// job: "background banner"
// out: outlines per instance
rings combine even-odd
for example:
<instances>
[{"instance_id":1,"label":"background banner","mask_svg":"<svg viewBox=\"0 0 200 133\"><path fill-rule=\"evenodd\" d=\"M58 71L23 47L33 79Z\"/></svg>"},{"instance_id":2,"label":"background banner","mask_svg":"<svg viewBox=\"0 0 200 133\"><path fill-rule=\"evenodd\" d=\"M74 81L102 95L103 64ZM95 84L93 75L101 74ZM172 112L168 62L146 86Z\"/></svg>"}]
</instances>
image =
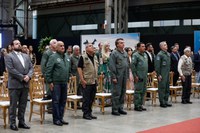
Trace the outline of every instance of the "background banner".
<instances>
[{"instance_id":1,"label":"background banner","mask_svg":"<svg viewBox=\"0 0 200 133\"><path fill-rule=\"evenodd\" d=\"M94 48L95 46L98 50L98 45L101 41L103 43L107 42L110 43L110 48L111 50L115 48L115 40L118 38L123 38L125 42L125 47L130 47L134 50L136 45L140 40L140 34L138 33L128 33L126 34L106 34L90 35L82 35L81 38L81 50L82 52L85 51L85 45L83 44L87 39L89 42L93 42L95 38L96 40L96 41L94 45Z\"/></svg>"}]
</instances>

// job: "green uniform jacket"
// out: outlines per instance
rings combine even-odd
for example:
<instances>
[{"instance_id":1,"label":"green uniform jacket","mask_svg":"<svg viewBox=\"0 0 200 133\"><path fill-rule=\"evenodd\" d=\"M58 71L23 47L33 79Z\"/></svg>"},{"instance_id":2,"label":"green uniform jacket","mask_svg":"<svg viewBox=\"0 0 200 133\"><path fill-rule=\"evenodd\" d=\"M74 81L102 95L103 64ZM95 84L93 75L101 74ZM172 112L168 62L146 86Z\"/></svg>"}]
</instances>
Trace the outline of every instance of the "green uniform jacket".
<instances>
[{"instance_id":1,"label":"green uniform jacket","mask_svg":"<svg viewBox=\"0 0 200 133\"><path fill-rule=\"evenodd\" d=\"M131 65L132 71L133 76L136 77L136 75L139 79L140 80L146 80L148 71L148 59L146 53L141 53L137 52L133 54L132 59Z\"/></svg>"},{"instance_id":2,"label":"green uniform jacket","mask_svg":"<svg viewBox=\"0 0 200 133\"><path fill-rule=\"evenodd\" d=\"M45 76L46 74L46 79L48 83L67 83L69 79L71 67L70 69L70 60L68 56L65 55L67 54L61 54L57 52L58 53L52 54L49 58L49 60L47 64L46 71Z\"/></svg>"},{"instance_id":3,"label":"green uniform jacket","mask_svg":"<svg viewBox=\"0 0 200 133\"><path fill-rule=\"evenodd\" d=\"M124 76L125 77L128 79L129 72L128 69L129 71L128 60L128 56L126 52L123 52L123 53L117 50L115 50L111 53L109 63L109 69L111 74L111 78L114 79L119 79L119 78Z\"/></svg>"},{"instance_id":4,"label":"green uniform jacket","mask_svg":"<svg viewBox=\"0 0 200 133\"><path fill-rule=\"evenodd\" d=\"M160 74L163 78L167 76L165 75L168 75L170 71L170 65L171 61L170 58L170 54L168 52L164 51L161 50L157 55L156 57L155 64L155 70L157 74L157 76L160 76Z\"/></svg>"},{"instance_id":5,"label":"green uniform jacket","mask_svg":"<svg viewBox=\"0 0 200 133\"><path fill-rule=\"evenodd\" d=\"M80 56L71 55L73 56L70 57L71 65L71 74L74 76L78 76L77 67L78 69L78 63Z\"/></svg>"},{"instance_id":6,"label":"green uniform jacket","mask_svg":"<svg viewBox=\"0 0 200 133\"><path fill-rule=\"evenodd\" d=\"M41 70L43 75L45 76L46 66L50 56L51 55L53 54L52 50L48 49L48 50L44 52L42 56L41 63L40 62L41 66Z\"/></svg>"}]
</instances>

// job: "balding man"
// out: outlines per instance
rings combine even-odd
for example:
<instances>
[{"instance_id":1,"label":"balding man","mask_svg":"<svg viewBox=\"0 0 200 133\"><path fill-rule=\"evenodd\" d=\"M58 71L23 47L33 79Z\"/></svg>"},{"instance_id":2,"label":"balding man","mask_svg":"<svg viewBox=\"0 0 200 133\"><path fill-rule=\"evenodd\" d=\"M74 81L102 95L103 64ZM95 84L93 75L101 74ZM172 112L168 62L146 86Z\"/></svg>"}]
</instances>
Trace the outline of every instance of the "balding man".
<instances>
[{"instance_id":1,"label":"balding man","mask_svg":"<svg viewBox=\"0 0 200 133\"><path fill-rule=\"evenodd\" d=\"M51 99L51 92L49 88L49 85L46 81L45 70L46 72L46 66L49 60L49 58L52 54L56 53L56 47L57 41L56 39L52 39L49 44L50 44L50 48L44 52L41 60L41 70L43 75L45 79L46 89L47 94L47 98L45 99ZM52 108L51 104L48 104L47 109L48 109L48 113L52 113Z\"/></svg>"},{"instance_id":2,"label":"balding man","mask_svg":"<svg viewBox=\"0 0 200 133\"><path fill-rule=\"evenodd\" d=\"M155 64L155 69L157 74L158 82L158 93L159 95L160 107L165 108L167 107L171 107L172 105L168 103L169 91L170 91L169 88L169 80L170 64L170 54L167 52L168 48L167 43L165 41L161 41L159 45L161 50L160 51L157 55L156 57Z\"/></svg>"},{"instance_id":3,"label":"balding man","mask_svg":"<svg viewBox=\"0 0 200 133\"><path fill-rule=\"evenodd\" d=\"M67 125L68 123L63 120L65 107L66 103L67 95L67 82L69 81L70 71L70 59L64 54L65 50L65 47L63 42L58 40L56 48L57 49L55 54L53 54L49 57L49 61L47 62L46 71L45 76L46 74L46 80L48 83L52 94L52 98L53 116L53 122L55 125L62 126L63 124Z\"/></svg>"},{"instance_id":4,"label":"balding man","mask_svg":"<svg viewBox=\"0 0 200 133\"><path fill-rule=\"evenodd\" d=\"M183 88L182 97L182 103L185 104L192 104L192 102L190 100L191 84L191 77L193 68L192 64L192 60L190 56L191 56L191 49L189 47L184 49L184 55L182 56L181 57L178 63L178 71L181 77L182 84Z\"/></svg>"}]
</instances>

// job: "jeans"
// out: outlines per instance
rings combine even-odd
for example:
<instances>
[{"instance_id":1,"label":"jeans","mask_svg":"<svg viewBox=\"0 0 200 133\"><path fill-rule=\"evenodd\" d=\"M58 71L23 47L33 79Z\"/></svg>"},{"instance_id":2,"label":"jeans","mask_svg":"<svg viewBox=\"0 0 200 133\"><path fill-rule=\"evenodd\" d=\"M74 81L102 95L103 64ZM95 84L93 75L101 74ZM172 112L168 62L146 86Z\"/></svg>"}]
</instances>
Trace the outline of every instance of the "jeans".
<instances>
[{"instance_id":1,"label":"jeans","mask_svg":"<svg viewBox=\"0 0 200 133\"><path fill-rule=\"evenodd\" d=\"M58 83L60 84L55 83L54 86L53 91L51 91L52 93L52 99L53 115L53 122L59 121L63 120L65 107L66 106L67 94L67 84L63 83Z\"/></svg>"}]
</instances>

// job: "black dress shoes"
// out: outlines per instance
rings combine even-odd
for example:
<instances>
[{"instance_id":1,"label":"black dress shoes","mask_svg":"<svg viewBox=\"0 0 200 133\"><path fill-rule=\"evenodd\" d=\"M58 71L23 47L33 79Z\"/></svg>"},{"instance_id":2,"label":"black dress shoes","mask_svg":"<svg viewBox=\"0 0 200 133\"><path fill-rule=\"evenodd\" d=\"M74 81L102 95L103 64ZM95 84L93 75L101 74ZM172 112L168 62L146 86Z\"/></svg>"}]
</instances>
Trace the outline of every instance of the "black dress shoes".
<instances>
[{"instance_id":1,"label":"black dress shoes","mask_svg":"<svg viewBox=\"0 0 200 133\"><path fill-rule=\"evenodd\" d=\"M187 104L187 102L185 101L180 102L183 104Z\"/></svg>"},{"instance_id":2,"label":"black dress shoes","mask_svg":"<svg viewBox=\"0 0 200 133\"><path fill-rule=\"evenodd\" d=\"M97 117L91 114L90 117L93 119L97 119Z\"/></svg>"},{"instance_id":3,"label":"black dress shoes","mask_svg":"<svg viewBox=\"0 0 200 133\"><path fill-rule=\"evenodd\" d=\"M123 110L118 110L119 113L123 115L127 115L127 112Z\"/></svg>"},{"instance_id":4,"label":"black dress shoes","mask_svg":"<svg viewBox=\"0 0 200 133\"><path fill-rule=\"evenodd\" d=\"M186 101L186 103L191 104L193 103L190 101Z\"/></svg>"},{"instance_id":5,"label":"black dress shoes","mask_svg":"<svg viewBox=\"0 0 200 133\"><path fill-rule=\"evenodd\" d=\"M83 119L90 120L92 120L91 116L87 115L83 115Z\"/></svg>"},{"instance_id":6,"label":"black dress shoes","mask_svg":"<svg viewBox=\"0 0 200 133\"><path fill-rule=\"evenodd\" d=\"M141 107L142 111L147 111L147 109L143 107Z\"/></svg>"},{"instance_id":7,"label":"black dress shoes","mask_svg":"<svg viewBox=\"0 0 200 133\"><path fill-rule=\"evenodd\" d=\"M160 107L165 108L168 106L165 104L160 104Z\"/></svg>"},{"instance_id":8,"label":"black dress shoes","mask_svg":"<svg viewBox=\"0 0 200 133\"><path fill-rule=\"evenodd\" d=\"M18 126L18 128L30 129L31 128L24 123L19 123Z\"/></svg>"},{"instance_id":9,"label":"black dress shoes","mask_svg":"<svg viewBox=\"0 0 200 133\"><path fill-rule=\"evenodd\" d=\"M61 120L61 123L64 125L68 125L69 123L63 120Z\"/></svg>"},{"instance_id":10,"label":"black dress shoes","mask_svg":"<svg viewBox=\"0 0 200 133\"><path fill-rule=\"evenodd\" d=\"M166 105L167 107L171 107L173 105L168 103Z\"/></svg>"},{"instance_id":11,"label":"black dress shoes","mask_svg":"<svg viewBox=\"0 0 200 133\"><path fill-rule=\"evenodd\" d=\"M53 123L53 124L58 126L62 126L64 124L60 121L56 121L54 122Z\"/></svg>"},{"instance_id":12,"label":"black dress shoes","mask_svg":"<svg viewBox=\"0 0 200 133\"><path fill-rule=\"evenodd\" d=\"M11 124L10 127L11 130L18 131L18 129L16 125L17 124Z\"/></svg>"},{"instance_id":13,"label":"black dress shoes","mask_svg":"<svg viewBox=\"0 0 200 133\"><path fill-rule=\"evenodd\" d=\"M137 111L141 112L142 110L142 108L134 108L135 111Z\"/></svg>"},{"instance_id":14,"label":"black dress shoes","mask_svg":"<svg viewBox=\"0 0 200 133\"><path fill-rule=\"evenodd\" d=\"M113 112L111 114L116 116L120 116L120 113L115 111L111 111Z\"/></svg>"}]
</instances>

